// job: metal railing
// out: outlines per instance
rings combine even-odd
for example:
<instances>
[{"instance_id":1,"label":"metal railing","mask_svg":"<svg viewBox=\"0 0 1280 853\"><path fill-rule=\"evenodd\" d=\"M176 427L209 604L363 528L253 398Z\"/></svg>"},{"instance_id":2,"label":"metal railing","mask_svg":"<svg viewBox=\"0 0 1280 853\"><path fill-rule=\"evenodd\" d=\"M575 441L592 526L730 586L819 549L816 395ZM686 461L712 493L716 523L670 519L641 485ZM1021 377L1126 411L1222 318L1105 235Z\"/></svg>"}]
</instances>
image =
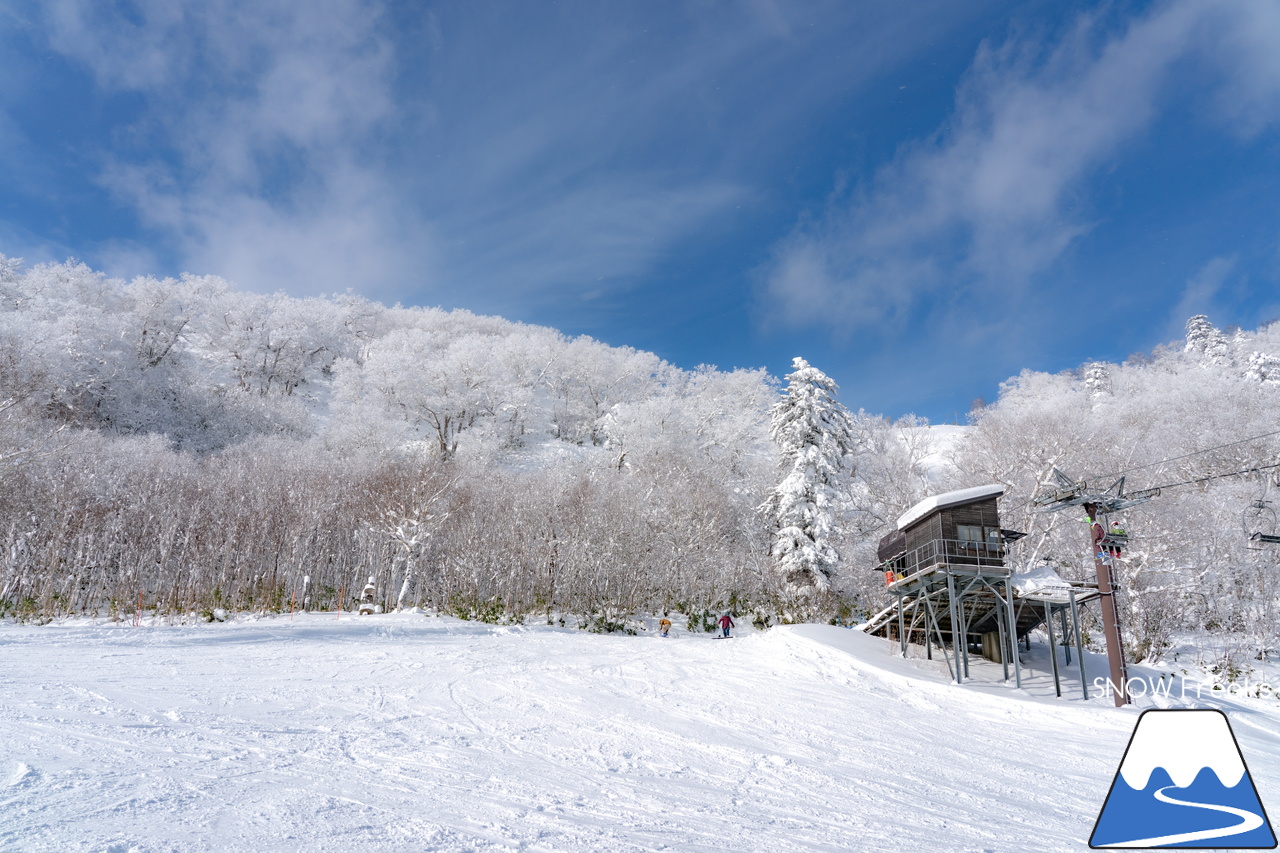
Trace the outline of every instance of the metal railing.
<instances>
[{"instance_id":1,"label":"metal railing","mask_svg":"<svg viewBox=\"0 0 1280 853\"><path fill-rule=\"evenodd\" d=\"M1004 568L1005 549L1001 543L967 540L933 539L920 545L891 562L895 571L907 577L933 566L946 564L960 566Z\"/></svg>"}]
</instances>

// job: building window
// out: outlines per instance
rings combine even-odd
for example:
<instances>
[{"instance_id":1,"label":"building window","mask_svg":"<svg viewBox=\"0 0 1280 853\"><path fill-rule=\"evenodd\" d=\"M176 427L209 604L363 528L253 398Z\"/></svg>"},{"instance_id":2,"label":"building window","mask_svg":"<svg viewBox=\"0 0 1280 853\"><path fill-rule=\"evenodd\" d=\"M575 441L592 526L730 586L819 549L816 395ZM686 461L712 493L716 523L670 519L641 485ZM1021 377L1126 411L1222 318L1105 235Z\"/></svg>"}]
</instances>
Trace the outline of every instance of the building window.
<instances>
[{"instance_id":1,"label":"building window","mask_svg":"<svg viewBox=\"0 0 1280 853\"><path fill-rule=\"evenodd\" d=\"M983 527L974 525L957 525L957 538L964 547L975 551L980 549L984 542Z\"/></svg>"},{"instance_id":2,"label":"building window","mask_svg":"<svg viewBox=\"0 0 1280 853\"><path fill-rule=\"evenodd\" d=\"M1001 540L999 528L974 525L957 525L957 537L961 545L965 550L973 552L982 552L999 553Z\"/></svg>"}]
</instances>

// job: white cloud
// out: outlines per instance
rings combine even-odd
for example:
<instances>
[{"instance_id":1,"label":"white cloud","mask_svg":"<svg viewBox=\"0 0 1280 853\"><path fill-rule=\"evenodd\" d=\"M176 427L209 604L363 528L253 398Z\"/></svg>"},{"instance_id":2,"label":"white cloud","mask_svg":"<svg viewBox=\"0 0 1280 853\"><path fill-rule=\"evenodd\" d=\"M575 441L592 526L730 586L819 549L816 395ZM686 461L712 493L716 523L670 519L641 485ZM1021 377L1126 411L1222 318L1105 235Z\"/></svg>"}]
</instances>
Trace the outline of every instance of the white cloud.
<instances>
[{"instance_id":1,"label":"white cloud","mask_svg":"<svg viewBox=\"0 0 1280 853\"><path fill-rule=\"evenodd\" d=\"M371 298L394 302L404 284L429 279L436 265L436 243L429 225L418 220L412 210L400 208L380 179L354 169L346 181L332 175L327 178L322 197L313 207L303 201L288 211L257 197L242 195L190 210L188 220L194 236L188 243L187 262L191 267L266 290L282 289L294 293L339 292L353 287Z\"/></svg>"},{"instance_id":2,"label":"white cloud","mask_svg":"<svg viewBox=\"0 0 1280 853\"><path fill-rule=\"evenodd\" d=\"M667 70L672 79L647 80L623 102L611 82L616 34L602 33L595 54L547 57L536 38L537 75L524 63L481 67L474 62L474 51L501 49L490 32L469 32L473 19L445 33L433 17L424 49L451 57L427 56L433 74L454 84L413 92L410 104L396 103L405 57L397 57L379 4L364 0L260 3L225 0L188 7L162 2L141 2L134 18L89 0L57 0L48 11L54 47L88 67L101 89L140 93L148 105L133 133L149 143L141 149L115 147L99 178L149 229L172 237L184 267L264 290L279 288L305 293L354 287L386 299L431 288L431 279L517 291L555 292L560 285L633 276L742 193L731 181L625 169L584 177L615 155L620 138L594 144L602 135L616 137L635 112L659 112L680 77L702 74L709 57L699 54ZM511 75L511 88L492 87L477 100L472 74ZM716 48L739 60L750 42L740 38ZM136 261L117 251L115 261Z\"/></svg>"},{"instance_id":3,"label":"white cloud","mask_svg":"<svg viewBox=\"0 0 1280 853\"><path fill-rule=\"evenodd\" d=\"M117 90L146 90L169 84L185 76L185 67L193 57L190 42L184 31L186 13L182 4L145 0L137 5L138 18L127 18L111 6L75 0L49 0L44 8L50 27L50 43L56 50L80 60L91 71L100 87Z\"/></svg>"},{"instance_id":4,"label":"white cloud","mask_svg":"<svg viewBox=\"0 0 1280 853\"><path fill-rule=\"evenodd\" d=\"M1215 23L1220 36L1214 47L1213 57L1230 84L1221 86L1217 93L1218 103L1224 116L1232 127L1244 137L1251 137L1280 121L1280 37L1280 5L1268 0L1252 0L1236 4Z\"/></svg>"},{"instance_id":5,"label":"white cloud","mask_svg":"<svg viewBox=\"0 0 1280 853\"><path fill-rule=\"evenodd\" d=\"M104 181L122 198L129 199L145 224L179 233L184 268L204 274L214 274L262 291L284 290L297 294L332 293L354 288L372 297L394 301L398 285L430 275L434 262L435 242L429 225L420 221L379 175L360 166L327 160L322 182L295 190L285 201L272 201L256 193L206 185L203 192L185 192L141 169L121 167L104 176Z\"/></svg>"},{"instance_id":6,"label":"white cloud","mask_svg":"<svg viewBox=\"0 0 1280 853\"><path fill-rule=\"evenodd\" d=\"M1274 5L1184 1L1158 5L1152 13L1109 29L1102 20L1085 16L1054 45L1019 36L998 48L983 45L959 90L952 118L930 138L908 144L850 199L833 201L831 209L778 244L773 265L767 270L765 296L792 325L863 326L891 321L932 296L969 288L985 303L1018 293L1096 225L1090 214L1089 183L1146 133L1172 97L1178 63L1206 60L1226 76L1219 92L1221 111L1254 123L1280 117L1279 103L1266 100L1280 92L1280 62L1274 49L1280 18ZM1233 86L1246 79L1251 87Z\"/></svg>"},{"instance_id":7,"label":"white cloud","mask_svg":"<svg viewBox=\"0 0 1280 853\"><path fill-rule=\"evenodd\" d=\"M1169 312L1165 333L1166 339L1175 340L1182 337L1187 319L1198 314L1213 316L1219 302L1219 297L1231 273L1235 270L1237 259L1233 257L1218 257L1212 259L1187 281L1178 300Z\"/></svg>"},{"instance_id":8,"label":"white cloud","mask_svg":"<svg viewBox=\"0 0 1280 853\"><path fill-rule=\"evenodd\" d=\"M164 2L140 3L132 20L117 8L74 0L60 0L49 7L52 45L89 68L101 89L139 93L148 104L141 121L129 131L146 143L144 147L116 146L104 158L100 179L151 228L177 239L176 251L189 270L218 273L248 286L302 292L334 291L360 285L375 290L420 276L431 251L429 229L414 232L415 216L377 154L380 138L394 123L392 50L378 29L378 9L360 0L326 0L304 4L235 2L231 0L186 6ZM137 262L136 253L103 247L119 261Z\"/></svg>"},{"instance_id":9,"label":"white cloud","mask_svg":"<svg viewBox=\"0 0 1280 853\"><path fill-rule=\"evenodd\" d=\"M983 13L993 0L962 5L936 0L901 9L869 2L852 9L835 0L789 3L755 0L746 13L716 3L613 9L593 4L447 5L430 12L375 0L208 0L197 5L145 0L124 4L51 0L45 18L52 47L87 68L100 90L121 95L131 126L111 125L101 141L101 181L148 229L112 243L121 266L139 262L127 246L149 240L192 272L217 273L248 287L308 292L348 287L413 299L438 300L444 288L483 290L511 304L589 289L628 286L679 245L697 240L746 199L759 200L803 127L860 87Z\"/></svg>"},{"instance_id":10,"label":"white cloud","mask_svg":"<svg viewBox=\"0 0 1280 853\"><path fill-rule=\"evenodd\" d=\"M541 203L536 217L512 220L500 211L481 211L459 230L489 248L472 261L455 264L454 274L462 280L484 276L481 267L518 270L522 286L533 292L559 293L566 286L591 289L608 285L648 268L674 243L686 238L716 213L745 198L746 189L732 184L707 181L681 187L661 178L646 180L641 176L618 177L611 180L600 179L584 187L564 191Z\"/></svg>"}]
</instances>

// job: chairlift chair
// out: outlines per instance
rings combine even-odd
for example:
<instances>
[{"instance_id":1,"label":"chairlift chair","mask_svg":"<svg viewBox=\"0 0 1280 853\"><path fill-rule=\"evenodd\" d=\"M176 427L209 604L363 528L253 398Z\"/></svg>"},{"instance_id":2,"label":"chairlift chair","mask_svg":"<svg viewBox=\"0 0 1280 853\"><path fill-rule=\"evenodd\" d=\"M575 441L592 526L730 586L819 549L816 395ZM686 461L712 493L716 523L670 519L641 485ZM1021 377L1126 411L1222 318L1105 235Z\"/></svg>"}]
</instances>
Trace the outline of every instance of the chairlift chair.
<instances>
[{"instance_id":1,"label":"chairlift chair","mask_svg":"<svg viewBox=\"0 0 1280 853\"><path fill-rule=\"evenodd\" d=\"M1131 538L1128 533L1115 533L1108 531L1103 538L1101 544L1104 549L1112 548L1118 550L1123 550L1128 548Z\"/></svg>"},{"instance_id":2,"label":"chairlift chair","mask_svg":"<svg viewBox=\"0 0 1280 853\"><path fill-rule=\"evenodd\" d=\"M1242 525L1245 533L1249 538L1249 548L1259 549L1267 544L1280 544L1280 537L1277 533L1277 515L1271 501L1266 499L1270 483L1269 478L1263 478L1262 493L1242 512Z\"/></svg>"}]
</instances>

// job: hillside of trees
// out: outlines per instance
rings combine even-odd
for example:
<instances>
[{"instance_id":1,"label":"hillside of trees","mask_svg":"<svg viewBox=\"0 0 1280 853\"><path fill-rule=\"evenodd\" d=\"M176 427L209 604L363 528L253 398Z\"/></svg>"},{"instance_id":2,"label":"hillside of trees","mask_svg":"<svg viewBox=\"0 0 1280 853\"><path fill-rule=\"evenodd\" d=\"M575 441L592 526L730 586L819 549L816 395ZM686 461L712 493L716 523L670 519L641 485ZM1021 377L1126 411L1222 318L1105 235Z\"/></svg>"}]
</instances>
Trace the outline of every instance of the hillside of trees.
<instances>
[{"instance_id":1,"label":"hillside of trees","mask_svg":"<svg viewBox=\"0 0 1280 853\"><path fill-rule=\"evenodd\" d=\"M82 613L121 617L138 607L177 617L217 610L328 609L349 602L372 576L386 608L418 606L485 620L563 616L608 629L637 612L701 613L730 606L757 619L852 616L879 608L884 597L874 546L901 513L928 493L992 482L1005 484L1004 525L1028 532L1014 556L1021 567L1050 563L1068 578L1090 573L1083 518L1037 512L1033 499L1053 484L1053 468L1104 487L1124 473L1129 490L1179 483L1125 519L1136 540L1122 569L1129 640L1137 657L1159 656L1181 631L1208 631L1232 639L1222 653L1233 658L1276 644L1277 552L1251 549L1245 526L1270 521L1253 503L1274 498L1280 394L1280 326L1221 332L1202 317L1191 318L1186 339L1118 364L1090 364L1057 375L1027 371L1003 384L998 401L971 413L971 423L940 461L935 433L923 420L845 412L820 496L832 520L820 548L821 570L799 569L777 550L781 512L807 493L794 485L796 452L782 445L775 413L786 384L762 370L679 369L648 353L463 311L383 306L350 294L306 299L245 293L214 277L114 280L75 262L32 266L0 256L0 611L24 619Z\"/></svg>"},{"instance_id":2,"label":"hillside of trees","mask_svg":"<svg viewBox=\"0 0 1280 853\"><path fill-rule=\"evenodd\" d=\"M651 354L465 312L381 306L350 295L309 299L246 294L213 277L116 282L76 262L29 268L9 259L0 264L0 468L7 486L0 495L0 609L21 614L130 612L141 593L145 606L172 613L299 606L329 609L373 577L388 606L420 606L491 617L563 611L612 620L639 609L686 608L770 599L777 587L767 569L768 533L756 512L774 479L777 453L768 436L768 413L779 383L760 370L677 369Z\"/></svg>"}]
</instances>

